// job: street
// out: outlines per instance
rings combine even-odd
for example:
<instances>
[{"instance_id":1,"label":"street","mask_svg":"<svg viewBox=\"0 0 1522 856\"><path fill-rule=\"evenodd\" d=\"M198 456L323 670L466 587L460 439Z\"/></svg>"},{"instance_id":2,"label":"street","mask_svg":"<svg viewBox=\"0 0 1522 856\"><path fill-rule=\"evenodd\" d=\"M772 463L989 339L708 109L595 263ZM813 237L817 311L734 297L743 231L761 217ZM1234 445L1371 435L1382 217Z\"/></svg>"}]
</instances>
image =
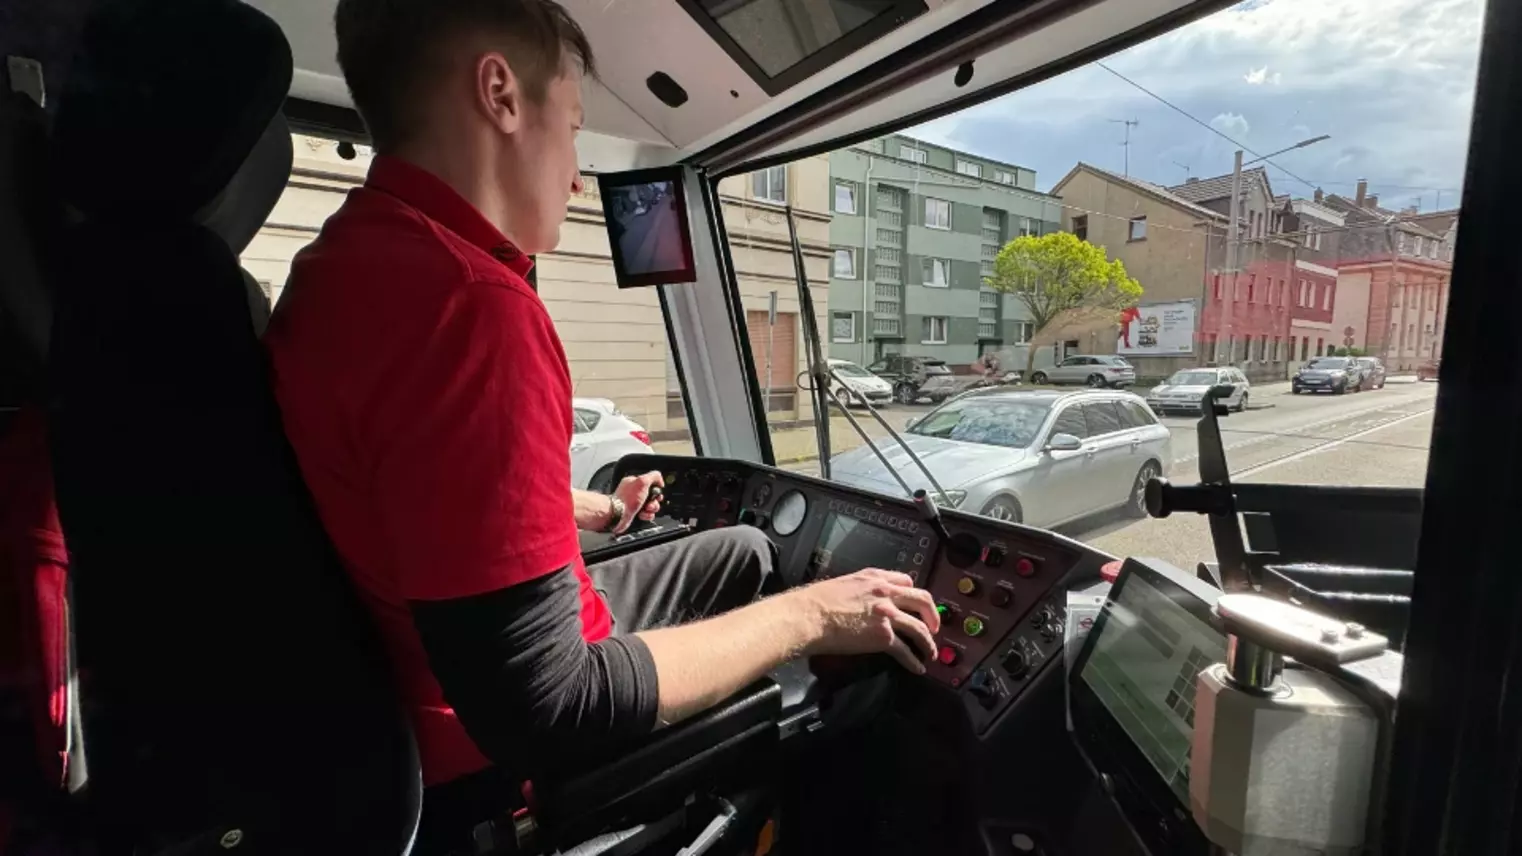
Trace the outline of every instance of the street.
<instances>
[{"instance_id":1,"label":"street","mask_svg":"<svg viewBox=\"0 0 1522 856\"><path fill-rule=\"evenodd\" d=\"M1235 480L1256 482L1421 487L1424 483L1437 384L1392 377L1386 389L1341 396L1290 394L1288 384L1262 385L1253 389L1254 408L1222 419L1227 459ZM1113 513L1062 528L1063 533L1119 556L1134 555L1159 557L1185 568L1215 557L1204 517L1182 514L1163 520L1118 519ZM1197 417L1165 417L1162 421L1172 430L1174 459L1166 476L1172 481L1185 484L1197 481ZM912 411L927 411L930 407L892 407L882 414L898 430ZM819 475L817 460L786 466L791 470ZM848 442L836 437L831 446L860 445L858 436ZM831 430L850 429L837 417ZM872 417L862 414L857 421L870 422Z\"/></svg>"}]
</instances>

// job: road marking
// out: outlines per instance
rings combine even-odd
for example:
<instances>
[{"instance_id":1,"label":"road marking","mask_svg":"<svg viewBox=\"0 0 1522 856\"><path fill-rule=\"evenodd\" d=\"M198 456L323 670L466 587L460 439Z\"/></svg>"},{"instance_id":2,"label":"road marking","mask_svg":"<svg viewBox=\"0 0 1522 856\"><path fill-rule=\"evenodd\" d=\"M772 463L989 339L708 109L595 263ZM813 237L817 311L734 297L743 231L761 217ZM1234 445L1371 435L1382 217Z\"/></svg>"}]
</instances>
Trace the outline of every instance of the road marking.
<instances>
[{"instance_id":1,"label":"road marking","mask_svg":"<svg viewBox=\"0 0 1522 856\"><path fill-rule=\"evenodd\" d=\"M1230 451L1276 439L1293 438L1316 439L1302 435L1324 427L1358 419L1371 414L1408 407L1418 401L1404 400L1396 402L1384 402L1373 406L1351 411L1318 421L1274 431L1255 432L1250 429L1233 429L1228 423L1221 423L1224 451ZM1199 455L1197 450L1194 454L1173 459L1172 465L1185 465L1198 459ZM1232 441L1226 437L1231 434L1250 434L1246 437Z\"/></svg>"},{"instance_id":2,"label":"road marking","mask_svg":"<svg viewBox=\"0 0 1522 856\"><path fill-rule=\"evenodd\" d=\"M1363 437L1410 420L1432 413L1435 407L1427 410L1410 413L1344 437L1330 440L1320 445L1289 454L1248 468L1238 472L1231 473L1232 478L1237 479L1253 475L1273 467L1299 460L1321 452L1328 451Z\"/></svg>"}]
</instances>

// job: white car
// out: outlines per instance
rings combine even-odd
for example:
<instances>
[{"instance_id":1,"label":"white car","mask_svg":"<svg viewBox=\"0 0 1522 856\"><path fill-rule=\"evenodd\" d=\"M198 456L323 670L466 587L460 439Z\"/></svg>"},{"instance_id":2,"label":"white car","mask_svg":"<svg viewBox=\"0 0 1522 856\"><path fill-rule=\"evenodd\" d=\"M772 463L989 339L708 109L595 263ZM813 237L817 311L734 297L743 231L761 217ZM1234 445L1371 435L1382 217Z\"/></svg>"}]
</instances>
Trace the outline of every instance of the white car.
<instances>
[{"instance_id":1,"label":"white car","mask_svg":"<svg viewBox=\"0 0 1522 856\"><path fill-rule=\"evenodd\" d=\"M855 363L844 359L830 359L827 361L832 374L841 378L832 385L837 398L850 406L861 406L861 397L865 397L873 405L887 404L893 398L893 388L888 382L866 370ZM849 388L849 392L841 386L841 380Z\"/></svg>"},{"instance_id":2,"label":"white car","mask_svg":"<svg viewBox=\"0 0 1522 856\"><path fill-rule=\"evenodd\" d=\"M913 420L902 437L945 491L945 504L990 518L1050 528L1119 507L1135 518L1145 516L1144 488L1149 479L1165 475L1172 458L1170 433L1138 395L1119 391L1008 390L995 388L968 392ZM901 497L905 492L870 448L862 446L831 458L831 477L841 483ZM935 489L899 444L884 440L877 443L887 461L912 489Z\"/></svg>"},{"instance_id":3,"label":"white car","mask_svg":"<svg viewBox=\"0 0 1522 856\"><path fill-rule=\"evenodd\" d=\"M613 401L599 398L574 398L573 403L573 435L570 448L572 485L578 488L607 493L613 489L612 480L616 463L625 455L651 452L651 438L644 428L621 413Z\"/></svg>"},{"instance_id":4,"label":"white car","mask_svg":"<svg viewBox=\"0 0 1522 856\"><path fill-rule=\"evenodd\" d=\"M1250 383L1241 371L1232 367L1218 368L1187 368L1176 372L1165 381L1149 391L1146 397L1147 403L1155 412L1165 415L1171 413L1200 413L1206 391L1216 386L1229 385L1233 387L1233 393L1223 401L1232 411L1241 412L1247 408L1250 394Z\"/></svg>"}]
</instances>

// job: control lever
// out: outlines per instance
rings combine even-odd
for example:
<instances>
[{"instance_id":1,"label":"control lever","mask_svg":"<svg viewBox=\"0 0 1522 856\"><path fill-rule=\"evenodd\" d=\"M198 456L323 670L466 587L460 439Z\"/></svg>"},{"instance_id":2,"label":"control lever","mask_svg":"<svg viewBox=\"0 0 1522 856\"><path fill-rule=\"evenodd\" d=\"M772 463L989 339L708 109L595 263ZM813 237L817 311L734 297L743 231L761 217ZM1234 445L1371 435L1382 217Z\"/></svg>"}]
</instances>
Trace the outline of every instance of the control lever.
<instances>
[{"instance_id":1,"label":"control lever","mask_svg":"<svg viewBox=\"0 0 1522 856\"><path fill-rule=\"evenodd\" d=\"M940 543L947 544L952 540L950 535L945 526L937 504L931 495L922 489L914 491L913 500L922 517L934 530L939 537Z\"/></svg>"}]
</instances>

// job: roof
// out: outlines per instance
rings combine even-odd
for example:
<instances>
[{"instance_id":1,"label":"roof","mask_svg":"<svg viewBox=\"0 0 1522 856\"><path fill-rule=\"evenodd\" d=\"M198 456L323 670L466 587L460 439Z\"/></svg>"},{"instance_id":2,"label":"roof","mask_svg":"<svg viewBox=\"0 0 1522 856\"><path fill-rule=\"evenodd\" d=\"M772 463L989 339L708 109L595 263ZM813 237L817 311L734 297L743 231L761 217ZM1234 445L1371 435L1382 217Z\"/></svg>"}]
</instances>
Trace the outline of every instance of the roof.
<instances>
[{"instance_id":1,"label":"roof","mask_svg":"<svg viewBox=\"0 0 1522 856\"><path fill-rule=\"evenodd\" d=\"M1171 193L1191 202L1203 202L1230 197L1233 177L1232 173L1219 176L1189 181L1183 184L1166 188L1167 192ZM1272 194L1265 169L1260 166L1241 171L1241 181L1244 186L1253 182L1262 182L1268 195L1272 198Z\"/></svg>"},{"instance_id":2,"label":"roof","mask_svg":"<svg viewBox=\"0 0 1522 856\"><path fill-rule=\"evenodd\" d=\"M944 145L924 140L901 133L899 134L890 134L880 138L885 139L895 138L908 143L915 147L941 150L966 159L978 161L996 166L1005 167L1012 170L1021 170L1035 174L1035 169L979 154L960 150Z\"/></svg>"},{"instance_id":3,"label":"roof","mask_svg":"<svg viewBox=\"0 0 1522 856\"><path fill-rule=\"evenodd\" d=\"M1227 219L1225 215L1184 199L1155 184L1139 179L1119 175L1080 161L1069 173L1053 186L1052 194L1061 196L1061 189L1081 170L1087 171L1106 181L1129 187L1138 192L1196 215L1214 221L1223 221Z\"/></svg>"},{"instance_id":4,"label":"roof","mask_svg":"<svg viewBox=\"0 0 1522 856\"><path fill-rule=\"evenodd\" d=\"M1422 223L1425 219L1446 212L1435 212L1429 215L1419 215L1415 217L1400 214L1378 206L1358 205L1354 200L1335 194L1325 196L1323 205L1348 215L1350 220L1357 219L1365 225L1372 223L1395 226L1405 232L1439 240L1443 239L1447 230L1445 225L1442 232L1437 232Z\"/></svg>"}]
</instances>

